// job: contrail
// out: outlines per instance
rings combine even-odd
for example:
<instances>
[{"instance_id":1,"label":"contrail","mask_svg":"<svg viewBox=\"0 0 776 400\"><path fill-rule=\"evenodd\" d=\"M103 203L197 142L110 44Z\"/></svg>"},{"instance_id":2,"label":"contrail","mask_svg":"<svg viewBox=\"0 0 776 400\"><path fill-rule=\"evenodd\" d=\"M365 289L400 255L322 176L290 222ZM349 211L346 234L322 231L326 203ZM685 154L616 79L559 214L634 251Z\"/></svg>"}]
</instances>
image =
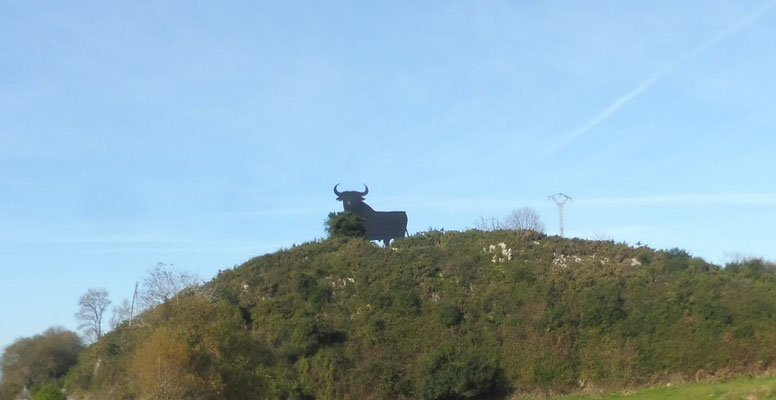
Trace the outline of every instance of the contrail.
<instances>
[{"instance_id":1,"label":"contrail","mask_svg":"<svg viewBox=\"0 0 776 400\"><path fill-rule=\"evenodd\" d=\"M725 29L719 32L703 43L680 56L649 76L634 88L619 98L583 126L573 131L567 135L557 144L544 153L544 157L564 147L577 138L594 128L607 119L619 109L649 88L682 63L706 51L720 42L751 24L776 5L776 1L767 1Z\"/></svg>"}]
</instances>

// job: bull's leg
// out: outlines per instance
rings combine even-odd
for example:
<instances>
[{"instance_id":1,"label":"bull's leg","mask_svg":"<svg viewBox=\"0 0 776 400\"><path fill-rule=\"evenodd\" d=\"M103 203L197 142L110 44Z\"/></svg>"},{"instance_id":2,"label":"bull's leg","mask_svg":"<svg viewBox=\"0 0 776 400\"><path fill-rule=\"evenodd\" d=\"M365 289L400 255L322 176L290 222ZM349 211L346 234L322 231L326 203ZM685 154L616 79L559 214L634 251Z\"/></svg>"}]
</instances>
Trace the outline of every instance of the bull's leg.
<instances>
[{"instance_id":1,"label":"bull's leg","mask_svg":"<svg viewBox=\"0 0 776 400\"><path fill-rule=\"evenodd\" d=\"M389 245L391 239L389 238L385 238L383 239L382 239L384 243L384 245L386 248L390 246Z\"/></svg>"}]
</instances>

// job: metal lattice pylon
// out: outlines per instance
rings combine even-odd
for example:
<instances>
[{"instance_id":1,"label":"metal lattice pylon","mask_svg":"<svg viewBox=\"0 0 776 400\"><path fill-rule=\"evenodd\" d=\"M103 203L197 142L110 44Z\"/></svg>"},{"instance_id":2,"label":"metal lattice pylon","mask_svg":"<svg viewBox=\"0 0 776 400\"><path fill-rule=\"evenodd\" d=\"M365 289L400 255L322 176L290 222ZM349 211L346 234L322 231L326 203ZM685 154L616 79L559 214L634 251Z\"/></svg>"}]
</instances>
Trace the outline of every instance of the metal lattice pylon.
<instances>
[{"instance_id":1,"label":"metal lattice pylon","mask_svg":"<svg viewBox=\"0 0 776 400\"><path fill-rule=\"evenodd\" d=\"M564 238L564 227L563 212L563 208L566 203L572 199L571 197L562 193L559 193L548 196L548 200L554 201L558 207L559 215L559 224L560 236Z\"/></svg>"}]
</instances>

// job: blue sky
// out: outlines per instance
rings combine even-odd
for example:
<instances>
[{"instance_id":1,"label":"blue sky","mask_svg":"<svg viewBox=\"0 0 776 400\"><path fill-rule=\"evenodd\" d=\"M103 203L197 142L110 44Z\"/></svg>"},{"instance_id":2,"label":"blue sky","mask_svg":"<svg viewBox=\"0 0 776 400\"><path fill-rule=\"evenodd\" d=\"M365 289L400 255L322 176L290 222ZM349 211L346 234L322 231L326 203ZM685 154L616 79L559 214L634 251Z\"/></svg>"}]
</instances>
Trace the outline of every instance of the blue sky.
<instances>
[{"instance_id":1,"label":"blue sky","mask_svg":"<svg viewBox=\"0 0 776 400\"><path fill-rule=\"evenodd\" d=\"M74 1L0 1L0 347L58 324L73 329L78 297L90 287L108 288L115 305L131 295L132 285L159 261L211 278L216 272L261 254L325 236L322 224L328 212L342 209L331 191L336 182L344 189L370 185L369 203L377 210L407 210L410 233L432 228L465 229L481 216L502 216L523 205L536 208L552 235L558 232L556 208L546 197L560 191L574 197L565 214L567 236L644 243L657 248L679 247L715 263L725 263L735 254L776 259L776 190L773 183L776 113L776 1L632 1L328 2Z\"/></svg>"}]
</instances>

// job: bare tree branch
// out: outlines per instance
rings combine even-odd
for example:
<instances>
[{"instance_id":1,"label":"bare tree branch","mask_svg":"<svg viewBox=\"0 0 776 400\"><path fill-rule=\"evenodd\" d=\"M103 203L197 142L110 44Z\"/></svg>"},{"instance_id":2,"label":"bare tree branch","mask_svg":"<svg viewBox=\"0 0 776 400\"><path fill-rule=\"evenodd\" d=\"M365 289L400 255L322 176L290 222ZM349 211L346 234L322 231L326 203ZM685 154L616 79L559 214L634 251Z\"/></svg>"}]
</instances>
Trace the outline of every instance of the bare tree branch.
<instances>
[{"instance_id":1,"label":"bare tree branch","mask_svg":"<svg viewBox=\"0 0 776 400\"><path fill-rule=\"evenodd\" d=\"M531 230L541 232L545 232L545 227L538 213L533 209L529 207L523 207L512 211L502 222L505 229L522 230Z\"/></svg>"},{"instance_id":2,"label":"bare tree branch","mask_svg":"<svg viewBox=\"0 0 776 400\"><path fill-rule=\"evenodd\" d=\"M168 301L173 298L176 294L186 289L197 287L200 283L199 277L183 271L172 269L172 266L164 263L158 263L154 268L150 270L142 283L142 288L139 294L139 299L142 306L146 309L151 308Z\"/></svg>"},{"instance_id":3,"label":"bare tree branch","mask_svg":"<svg viewBox=\"0 0 776 400\"><path fill-rule=\"evenodd\" d=\"M79 298L79 310L75 313L75 317L79 323L77 328L83 332L85 337L97 340L102 336L102 324L103 316L105 311L111 303L108 297L108 292L104 288L96 289L92 288Z\"/></svg>"},{"instance_id":4,"label":"bare tree branch","mask_svg":"<svg viewBox=\"0 0 776 400\"><path fill-rule=\"evenodd\" d=\"M127 299L123 299L120 305L114 306L112 312L112 316L110 322L111 329L115 329L119 325L130 320L131 316L131 302Z\"/></svg>"},{"instance_id":5,"label":"bare tree branch","mask_svg":"<svg viewBox=\"0 0 776 400\"><path fill-rule=\"evenodd\" d=\"M545 232L545 227L538 213L533 209L529 207L523 207L514 210L507 216L501 219L492 216L487 218L481 216L479 220L475 222L475 228L483 230L531 230L539 232Z\"/></svg>"}]
</instances>

